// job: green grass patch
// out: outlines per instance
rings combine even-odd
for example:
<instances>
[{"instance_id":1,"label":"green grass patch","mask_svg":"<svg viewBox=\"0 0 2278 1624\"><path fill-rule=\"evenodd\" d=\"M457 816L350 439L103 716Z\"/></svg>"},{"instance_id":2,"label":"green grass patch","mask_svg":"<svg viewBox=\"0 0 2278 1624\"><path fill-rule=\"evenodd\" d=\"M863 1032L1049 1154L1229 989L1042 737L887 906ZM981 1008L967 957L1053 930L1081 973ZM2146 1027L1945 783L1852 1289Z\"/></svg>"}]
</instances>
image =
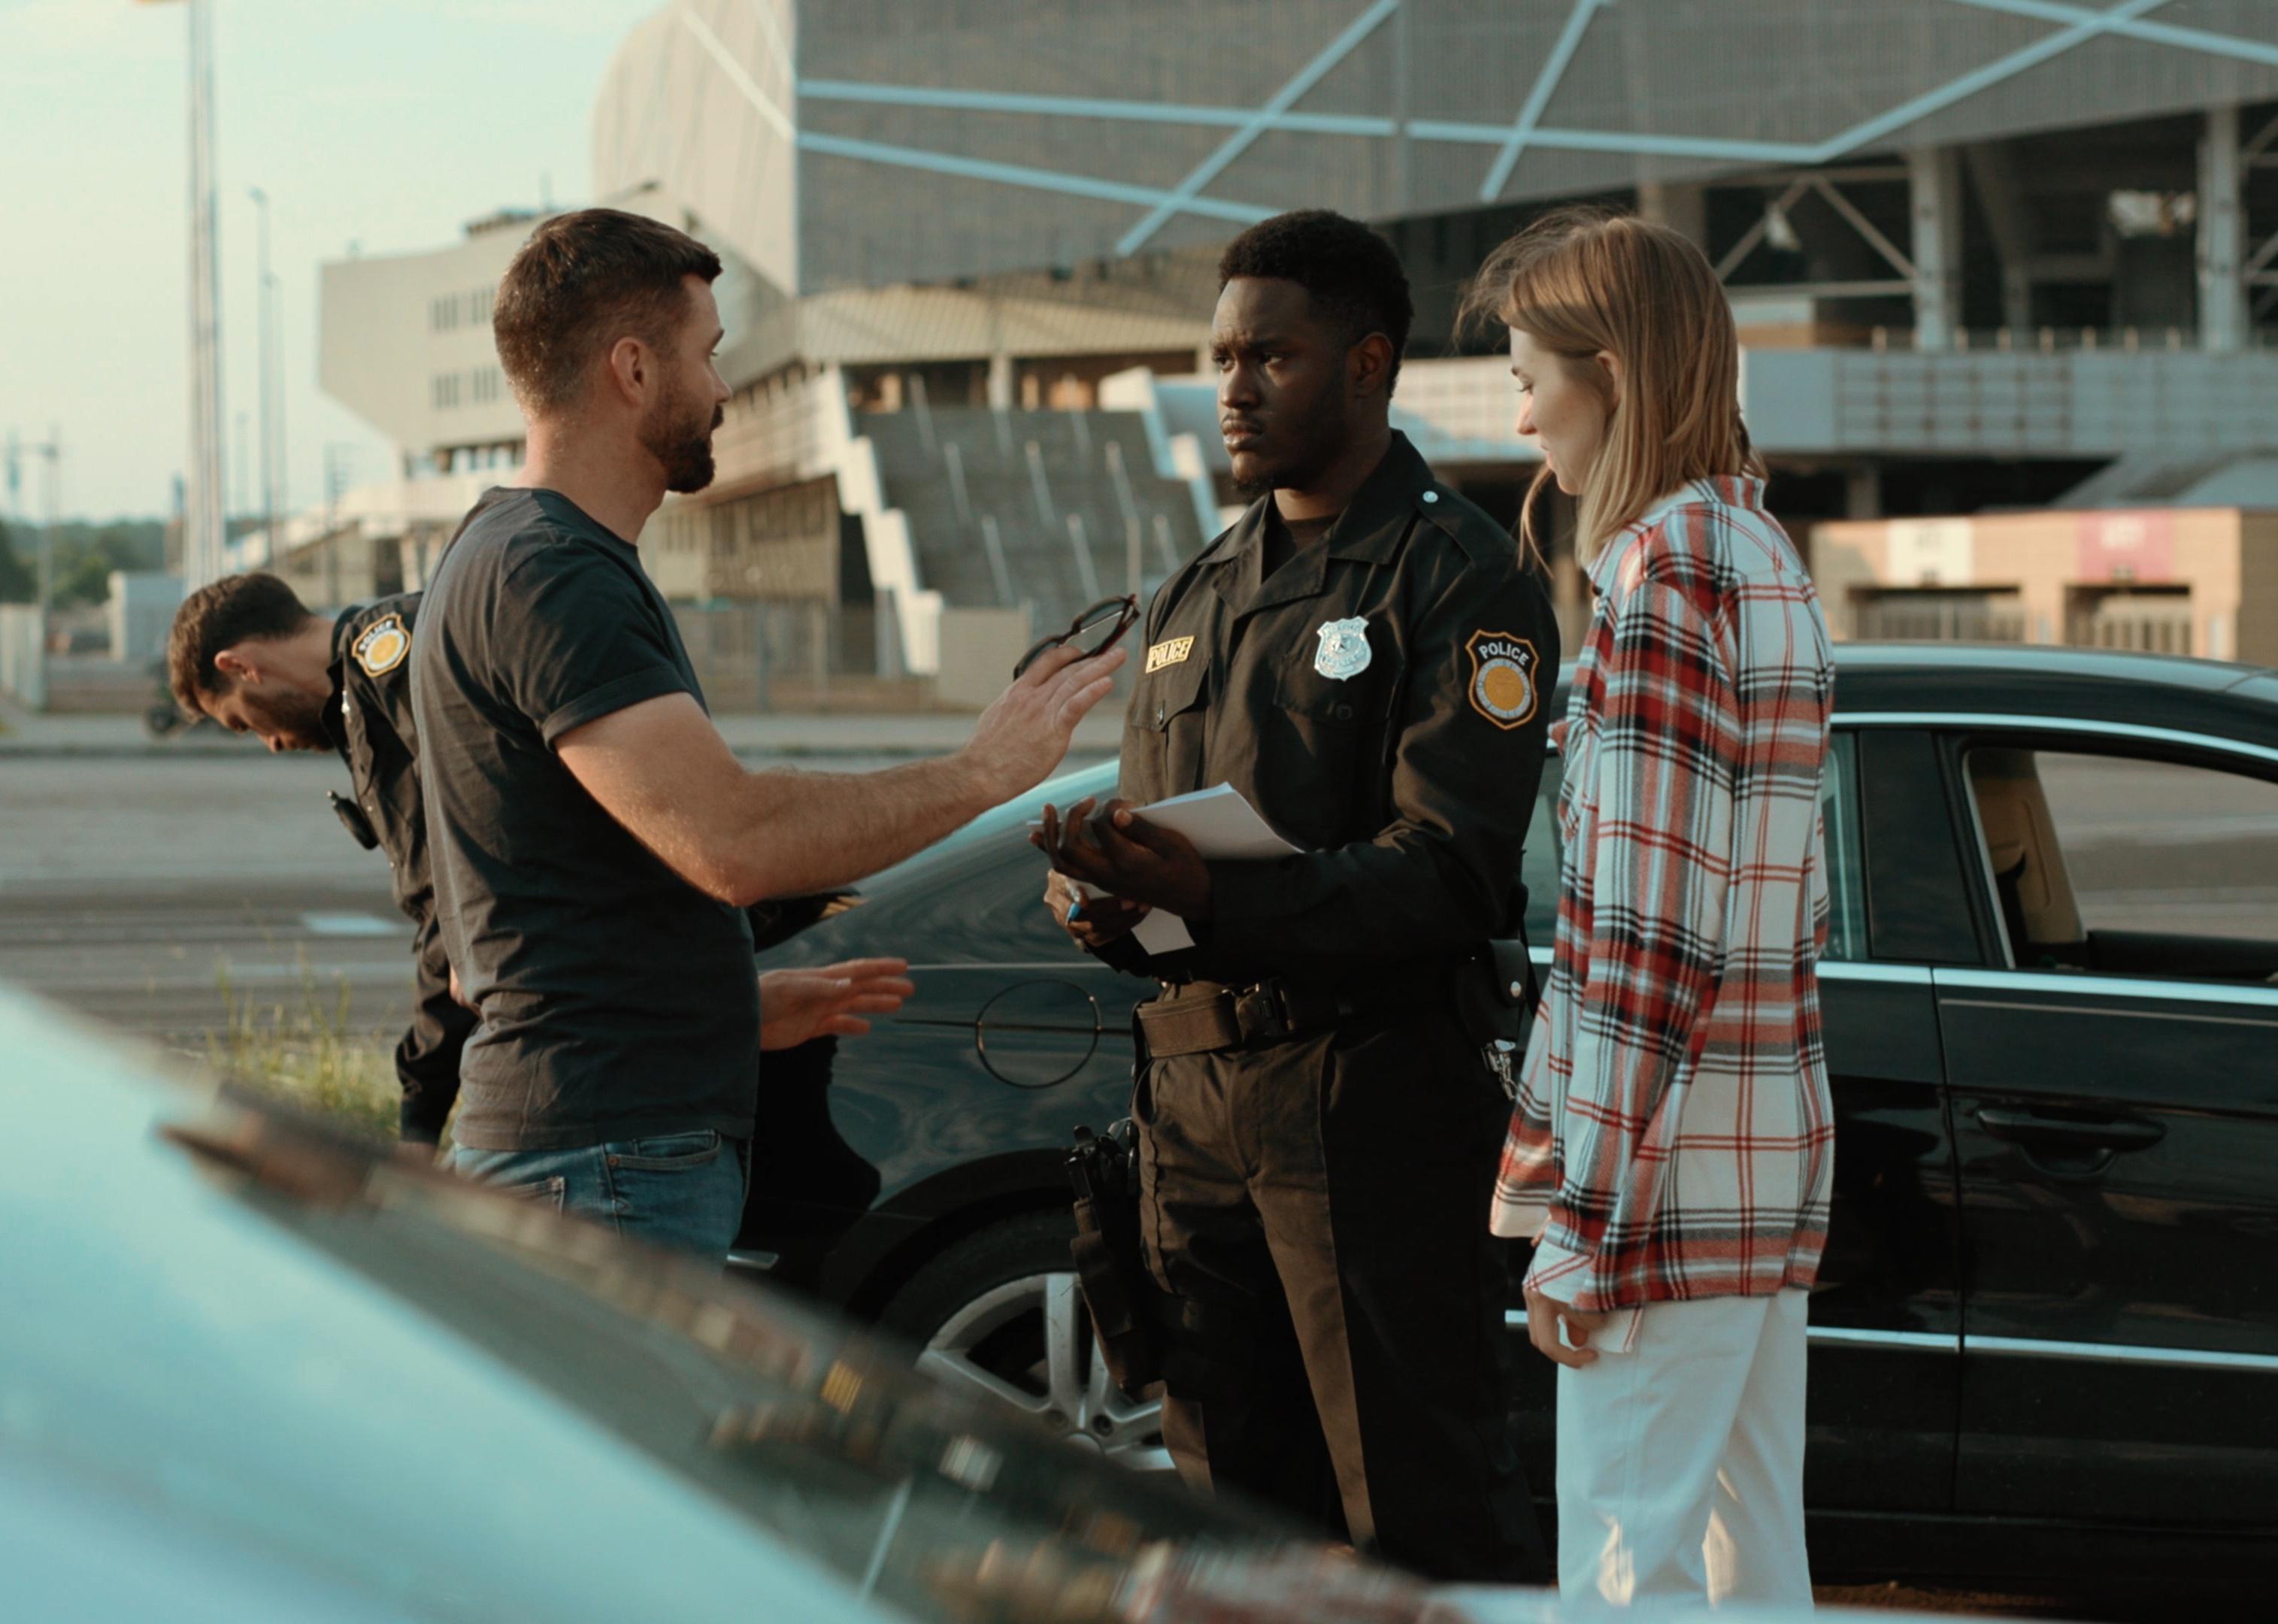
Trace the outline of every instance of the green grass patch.
<instances>
[{"instance_id":1,"label":"green grass patch","mask_svg":"<svg viewBox=\"0 0 2278 1624\"><path fill-rule=\"evenodd\" d=\"M392 1141L397 1138L400 1087L394 1070L393 1034L355 1029L348 1021L349 991L343 978L323 977L300 954L298 984L280 996L256 996L235 988L225 967L218 977L226 1015L225 1025L208 1034L208 1059L224 1080L322 1112L378 1139Z\"/></svg>"}]
</instances>

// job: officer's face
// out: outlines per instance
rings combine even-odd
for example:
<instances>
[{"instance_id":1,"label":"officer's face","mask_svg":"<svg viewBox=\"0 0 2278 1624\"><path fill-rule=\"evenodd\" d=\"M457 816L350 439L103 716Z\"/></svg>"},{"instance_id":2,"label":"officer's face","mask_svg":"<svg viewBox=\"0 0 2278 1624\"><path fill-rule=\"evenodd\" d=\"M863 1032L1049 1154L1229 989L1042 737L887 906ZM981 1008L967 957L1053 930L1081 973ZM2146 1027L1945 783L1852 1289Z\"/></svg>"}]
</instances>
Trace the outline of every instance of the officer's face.
<instances>
[{"instance_id":1,"label":"officer's face","mask_svg":"<svg viewBox=\"0 0 2278 1624\"><path fill-rule=\"evenodd\" d=\"M1211 351L1219 379L1219 422L1236 484L1244 490L1303 489L1336 458L1347 438L1349 416L1348 358L1353 348L1341 326L1323 321L1315 312L1307 291L1293 280L1236 277L1227 283L1217 305Z\"/></svg>"},{"instance_id":2,"label":"officer's face","mask_svg":"<svg viewBox=\"0 0 2278 1624\"><path fill-rule=\"evenodd\" d=\"M1571 496L1580 495L1602 442L1613 398L1610 358L1573 361L1538 344L1530 333L1515 327L1510 330L1511 370L1520 389L1517 433L1537 440L1561 491Z\"/></svg>"},{"instance_id":3,"label":"officer's face","mask_svg":"<svg viewBox=\"0 0 2278 1624\"><path fill-rule=\"evenodd\" d=\"M689 277L688 309L679 328L665 347L663 376L658 393L641 422L640 444L664 466L667 490L689 494L708 486L715 472L711 438L724 418L723 404L730 394L716 368L715 357L723 333L711 287L699 278Z\"/></svg>"},{"instance_id":4,"label":"officer's face","mask_svg":"<svg viewBox=\"0 0 2278 1624\"><path fill-rule=\"evenodd\" d=\"M224 692L201 695L202 707L210 717L233 733L256 733L272 752L325 750L332 747L323 731L323 714L326 695L312 696L272 677L260 679L241 678L230 682Z\"/></svg>"}]
</instances>

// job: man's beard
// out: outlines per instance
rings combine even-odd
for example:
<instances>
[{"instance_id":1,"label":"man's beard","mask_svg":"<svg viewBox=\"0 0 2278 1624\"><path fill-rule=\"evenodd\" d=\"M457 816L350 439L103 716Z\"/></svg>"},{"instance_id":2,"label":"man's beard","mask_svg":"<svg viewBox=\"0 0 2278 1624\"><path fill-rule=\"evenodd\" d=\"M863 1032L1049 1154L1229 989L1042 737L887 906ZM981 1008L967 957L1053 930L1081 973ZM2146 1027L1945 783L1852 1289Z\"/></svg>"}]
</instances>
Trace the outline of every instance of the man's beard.
<instances>
[{"instance_id":1,"label":"man's beard","mask_svg":"<svg viewBox=\"0 0 2278 1624\"><path fill-rule=\"evenodd\" d=\"M686 412L686 395L677 389L661 400L641 431L640 444L663 466L668 491L683 494L703 490L713 481L715 469L711 437L724 420L724 408L715 405L708 417Z\"/></svg>"},{"instance_id":2,"label":"man's beard","mask_svg":"<svg viewBox=\"0 0 2278 1624\"><path fill-rule=\"evenodd\" d=\"M1345 401L1341 389L1327 389L1303 417L1291 425L1295 439L1280 463L1246 479L1235 479L1235 490L1243 502L1253 502L1278 488L1305 489L1335 461L1346 444Z\"/></svg>"},{"instance_id":3,"label":"man's beard","mask_svg":"<svg viewBox=\"0 0 2278 1624\"><path fill-rule=\"evenodd\" d=\"M299 749L319 749L330 747L323 724L326 701L294 691L272 696L247 693L244 696L245 708L258 714L269 730L287 739L293 747Z\"/></svg>"}]
</instances>

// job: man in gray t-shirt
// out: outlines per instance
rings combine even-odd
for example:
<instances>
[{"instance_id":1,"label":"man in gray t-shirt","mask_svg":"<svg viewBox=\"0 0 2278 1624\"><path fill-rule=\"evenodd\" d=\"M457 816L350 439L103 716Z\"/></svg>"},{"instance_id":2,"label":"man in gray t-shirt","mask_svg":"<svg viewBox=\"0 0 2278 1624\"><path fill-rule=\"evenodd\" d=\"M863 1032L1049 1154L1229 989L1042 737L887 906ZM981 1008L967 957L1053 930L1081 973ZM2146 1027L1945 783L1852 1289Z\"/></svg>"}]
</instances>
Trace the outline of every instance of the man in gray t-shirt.
<instances>
[{"instance_id":1,"label":"man in gray t-shirt","mask_svg":"<svg viewBox=\"0 0 2278 1624\"><path fill-rule=\"evenodd\" d=\"M495 494L454 546L430 586L413 644L413 697L446 949L481 1023L465 1052L455 1165L462 1171L668 1244L723 1257L742 1214L760 1017L744 906L847 884L899 861L1050 773L1124 656L1053 649L984 712L966 747L940 759L863 775L746 772L714 729L669 610L641 568L633 541L667 491L700 490L713 473L710 438L728 392L711 360L722 333L710 286L721 262L703 245L662 224L614 210L586 210L546 221L508 270L493 307L500 357L530 426L522 489Z\"/></svg>"}]
</instances>

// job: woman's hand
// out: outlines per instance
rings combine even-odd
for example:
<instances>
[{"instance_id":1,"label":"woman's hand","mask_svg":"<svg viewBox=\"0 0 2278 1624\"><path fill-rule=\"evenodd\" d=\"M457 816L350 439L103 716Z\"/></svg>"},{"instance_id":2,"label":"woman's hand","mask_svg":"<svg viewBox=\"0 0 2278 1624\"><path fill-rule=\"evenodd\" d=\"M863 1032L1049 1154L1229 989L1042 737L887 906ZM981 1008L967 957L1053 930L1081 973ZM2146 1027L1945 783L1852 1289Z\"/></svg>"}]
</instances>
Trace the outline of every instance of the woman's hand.
<instances>
[{"instance_id":1,"label":"woman's hand","mask_svg":"<svg viewBox=\"0 0 2278 1624\"><path fill-rule=\"evenodd\" d=\"M1588 1345L1591 1335L1603 1328L1611 1316L1607 1313L1584 1313L1528 1288L1525 1292L1530 1340L1537 1351L1563 1367L1580 1368L1595 1361L1599 1352ZM1559 1324L1563 1319L1566 1329L1566 1342L1560 1341Z\"/></svg>"}]
</instances>

